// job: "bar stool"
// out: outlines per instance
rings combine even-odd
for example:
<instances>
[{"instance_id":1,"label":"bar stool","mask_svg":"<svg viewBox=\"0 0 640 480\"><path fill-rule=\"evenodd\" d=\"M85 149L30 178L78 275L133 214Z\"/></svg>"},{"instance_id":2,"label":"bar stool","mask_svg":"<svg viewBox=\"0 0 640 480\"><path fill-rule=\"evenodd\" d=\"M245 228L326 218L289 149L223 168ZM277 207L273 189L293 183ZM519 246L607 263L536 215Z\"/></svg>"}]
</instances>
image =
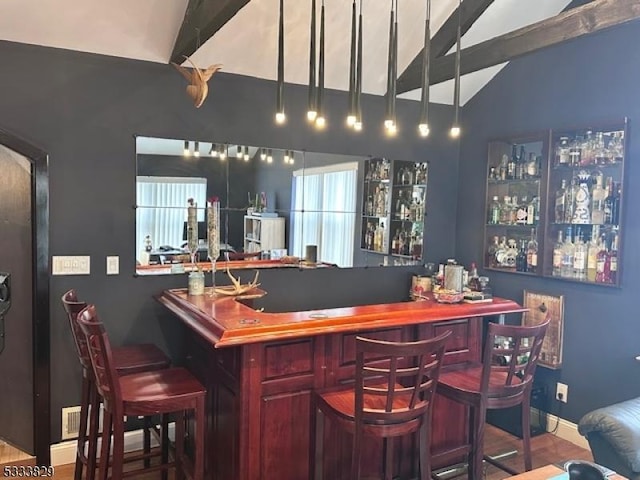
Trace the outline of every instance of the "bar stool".
<instances>
[{"instance_id":1,"label":"bar stool","mask_svg":"<svg viewBox=\"0 0 640 480\"><path fill-rule=\"evenodd\" d=\"M95 476L99 414L100 401L92 369L85 337L77 321L77 314L88 305L78 300L76 291L72 288L62 296L62 303L67 314L82 371L81 403L79 431L77 441L77 451L74 475L74 480L82 479L83 466L87 466L87 480L93 480ZM113 359L118 375L124 375L167 368L170 364L169 358L153 344L139 344L113 348ZM151 430L152 432L151 419L145 419L143 431L143 457L145 467L149 467L150 463ZM167 463L168 453L168 419L163 417L162 424L161 454L163 463ZM89 423L89 434L87 437L87 423ZM91 410L91 419L87 418ZM85 445L88 449L85 455Z\"/></svg>"},{"instance_id":2,"label":"bar stool","mask_svg":"<svg viewBox=\"0 0 640 480\"><path fill-rule=\"evenodd\" d=\"M351 473L349 478L356 480L361 478L361 448L364 435L383 438L383 468L385 480L392 480L393 438L413 433L418 433L420 480L428 480L431 476L430 448L431 436L431 420L433 401L447 338L452 333L448 331L436 338L414 342L390 342L356 337L356 374L355 383L316 391L314 397L317 411L340 427L353 435ZM322 422L318 422L319 430L318 445L322 451L323 440ZM321 450L316 457L322 462Z\"/></svg>"},{"instance_id":3,"label":"bar stool","mask_svg":"<svg viewBox=\"0 0 640 480\"><path fill-rule=\"evenodd\" d=\"M439 394L470 407L469 424L468 479L473 480L482 480L483 459L512 475L520 473L489 457L484 456L483 449L486 409L499 409L522 405L522 418L524 461L526 471L532 470L530 435L530 399L534 376L544 337L550 321L549 314L542 324L534 326L518 326L489 323L487 332L482 364L471 364L463 369L444 372L440 376L438 388Z\"/></svg>"},{"instance_id":4,"label":"bar stool","mask_svg":"<svg viewBox=\"0 0 640 480\"><path fill-rule=\"evenodd\" d=\"M109 465L111 467L111 479L120 480L126 477L159 470L166 471L170 468L176 467L176 480L182 480L185 475L193 480L202 480L204 475L205 387L186 369L176 367L127 375L118 375L113 359L113 355L108 336L98 317L95 306L89 305L78 314L77 321L85 335L97 388L104 404L104 417L101 454L99 460L99 475L101 480L108 480ZM175 440L176 447L175 462L163 464L133 471L123 472L124 456L124 415L147 416L176 413L175 425L176 429ZM194 458L192 468L189 468L184 449L185 423L186 415L189 410L194 412ZM113 434L113 449L111 463L109 459L112 432Z\"/></svg>"}]
</instances>

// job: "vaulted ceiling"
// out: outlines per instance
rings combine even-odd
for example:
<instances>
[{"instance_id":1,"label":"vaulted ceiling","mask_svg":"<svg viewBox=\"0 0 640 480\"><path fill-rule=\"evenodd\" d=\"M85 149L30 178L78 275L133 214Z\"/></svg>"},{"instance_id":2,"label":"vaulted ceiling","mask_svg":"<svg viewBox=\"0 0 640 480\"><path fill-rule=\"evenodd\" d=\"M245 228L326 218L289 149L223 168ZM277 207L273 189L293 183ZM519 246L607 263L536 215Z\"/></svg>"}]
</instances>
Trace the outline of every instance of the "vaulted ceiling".
<instances>
[{"instance_id":1,"label":"vaulted ceiling","mask_svg":"<svg viewBox=\"0 0 640 480\"><path fill-rule=\"evenodd\" d=\"M163 63L168 63L172 57L182 58L182 53L189 54L196 65L203 67L216 63L223 63L223 71L272 80L276 78L277 48L278 0L1 0L0 5L0 40L5 40ZM567 7L570 0L463 0L463 49L475 45L479 48L491 39L554 16ZM390 0L363 0L364 35L363 62L363 92L383 95L386 87L386 65ZM351 0L326 0L326 88L348 90ZM415 81L418 64L415 60L422 49L426 0L401 0L399 4L398 69L400 76L399 87L405 97L418 98ZM285 82L306 84L308 77L310 0L285 0ZM444 54L450 50L457 20L458 0L432 0L432 38ZM461 102L465 102L481 89L505 64L496 55L492 66L464 75L461 82ZM443 74L431 91L432 102L452 103L452 86L451 75ZM617 0L625 6L627 16L638 12L632 0ZM575 25L590 31L594 26L578 18ZM556 31L554 41L571 36ZM614 4L614 0L598 0L592 3ZM549 31L540 31L540 37L553 35Z\"/></svg>"}]
</instances>

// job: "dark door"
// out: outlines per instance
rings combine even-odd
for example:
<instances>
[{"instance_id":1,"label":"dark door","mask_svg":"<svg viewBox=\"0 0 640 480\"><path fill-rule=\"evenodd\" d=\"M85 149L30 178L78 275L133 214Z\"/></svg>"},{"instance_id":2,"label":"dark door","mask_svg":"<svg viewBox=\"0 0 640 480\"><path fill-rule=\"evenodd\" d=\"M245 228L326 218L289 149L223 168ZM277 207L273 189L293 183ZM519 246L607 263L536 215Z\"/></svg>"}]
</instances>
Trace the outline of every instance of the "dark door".
<instances>
[{"instance_id":1,"label":"dark door","mask_svg":"<svg viewBox=\"0 0 640 480\"><path fill-rule=\"evenodd\" d=\"M10 284L10 305L8 309L5 301L3 307L6 311L0 320L0 438L28 453L34 454L34 432L33 303L32 200L32 164L29 159L0 144L0 278L11 275L5 283Z\"/></svg>"}]
</instances>

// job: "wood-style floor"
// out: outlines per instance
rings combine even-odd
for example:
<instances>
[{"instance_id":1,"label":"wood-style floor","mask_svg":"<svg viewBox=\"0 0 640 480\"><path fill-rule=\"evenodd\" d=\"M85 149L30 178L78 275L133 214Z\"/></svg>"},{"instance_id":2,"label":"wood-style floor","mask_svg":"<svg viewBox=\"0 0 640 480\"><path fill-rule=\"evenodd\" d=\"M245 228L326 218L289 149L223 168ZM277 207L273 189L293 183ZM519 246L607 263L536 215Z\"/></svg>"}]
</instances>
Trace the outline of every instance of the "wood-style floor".
<instances>
[{"instance_id":1,"label":"wood-style floor","mask_svg":"<svg viewBox=\"0 0 640 480\"><path fill-rule=\"evenodd\" d=\"M590 452L571 443L561 439L551 434L544 434L532 438L532 445L533 467L535 468L552 463L562 462L571 459L593 460ZM488 425L485 446L485 454L494 455L518 449L517 455L500 461L522 472L524 468L521 452L521 440L495 427ZM73 480L74 465L64 465L56 467L54 477L58 480ZM486 469L486 480L500 480L508 477L510 475L489 464ZM136 477L142 480L156 480L160 478L160 472ZM0 468L3 463L16 461L7 459L3 456L4 450L0 444ZM467 476L463 474L455 477L456 480L464 480ZM172 471L169 476L170 480L175 479Z\"/></svg>"}]
</instances>

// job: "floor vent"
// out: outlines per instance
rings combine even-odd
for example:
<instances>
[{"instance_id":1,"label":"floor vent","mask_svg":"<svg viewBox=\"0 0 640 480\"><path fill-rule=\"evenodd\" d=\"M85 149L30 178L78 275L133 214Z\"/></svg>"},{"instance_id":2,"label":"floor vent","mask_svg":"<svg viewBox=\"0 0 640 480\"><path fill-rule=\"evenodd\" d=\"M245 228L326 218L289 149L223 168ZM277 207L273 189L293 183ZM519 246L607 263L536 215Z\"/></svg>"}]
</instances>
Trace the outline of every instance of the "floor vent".
<instances>
[{"instance_id":1,"label":"floor vent","mask_svg":"<svg viewBox=\"0 0 640 480\"><path fill-rule=\"evenodd\" d=\"M80 426L80 414L81 406L73 406L62 408L62 426L61 439L65 440L77 438ZM100 406L99 425L99 431L102 432L103 416L103 405Z\"/></svg>"}]
</instances>

